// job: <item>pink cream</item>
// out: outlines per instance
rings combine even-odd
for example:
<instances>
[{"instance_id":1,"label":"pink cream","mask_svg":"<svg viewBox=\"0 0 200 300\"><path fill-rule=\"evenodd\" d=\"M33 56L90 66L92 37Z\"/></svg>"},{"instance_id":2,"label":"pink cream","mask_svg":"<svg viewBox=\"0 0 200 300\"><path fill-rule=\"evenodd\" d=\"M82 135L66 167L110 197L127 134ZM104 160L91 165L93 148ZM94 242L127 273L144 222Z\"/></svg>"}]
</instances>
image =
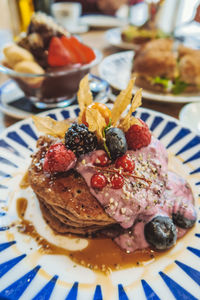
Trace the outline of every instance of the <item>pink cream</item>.
<instances>
[{"instance_id":1,"label":"pink cream","mask_svg":"<svg viewBox=\"0 0 200 300\"><path fill-rule=\"evenodd\" d=\"M101 204L105 210L107 214L117 221L124 229L124 233L115 238L115 242L122 248L129 252L145 248L149 246L144 236L144 225L157 215L161 215L170 216L180 210L187 218L192 219L195 213L193 202L194 202L191 190L185 180L173 173L168 171L168 155L166 150L159 140L153 137L149 146L136 151L127 151L127 153L135 162L135 168L133 175L144 178L145 180L137 179L133 177L126 177L123 188L117 189L112 189L110 182L111 173L96 170L94 164L97 157L105 152L102 150L98 150L83 156L76 165L76 169L82 176L85 180L91 192ZM103 172L107 178L108 182L107 186L101 190L96 190L91 187L91 177L98 172ZM186 230L178 230L178 237L183 236ZM115 169L114 164L108 166L111 170ZM146 180L151 180L150 185Z\"/></svg>"}]
</instances>

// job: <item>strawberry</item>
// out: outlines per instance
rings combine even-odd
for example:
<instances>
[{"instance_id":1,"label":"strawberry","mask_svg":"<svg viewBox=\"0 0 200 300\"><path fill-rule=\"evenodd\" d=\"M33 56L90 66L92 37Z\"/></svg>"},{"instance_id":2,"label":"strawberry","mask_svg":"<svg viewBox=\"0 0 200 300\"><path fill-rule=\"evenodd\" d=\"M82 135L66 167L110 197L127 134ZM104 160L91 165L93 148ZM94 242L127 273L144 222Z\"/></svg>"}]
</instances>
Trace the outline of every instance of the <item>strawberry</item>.
<instances>
[{"instance_id":1,"label":"strawberry","mask_svg":"<svg viewBox=\"0 0 200 300\"><path fill-rule=\"evenodd\" d=\"M63 172L67 171L75 166L76 162L77 159L75 155L72 151L67 149L64 144L60 143L56 143L56 144L51 145L47 152L45 156L43 167L43 171L50 173Z\"/></svg>"},{"instance_id":2,"label":"strawberry","mask_svg":"<svg viewBox=\"0 0 200 300\"><path fill-rule=\"evenodd\" d=\"M78 41L78 39L73 36L72 35L69 39L69 40L71 44L76 50L79 54L81 58L81 62L84 64L90 63L95 58L95 54L93 50L89 47L85 45Z\"/></svg>"},{"instance_id":3,"label":"strawberry","mask_svg":"<svg viewBox=\"0 0 200 300\"><path fill-rule=\"evenodd\" d=\"M69 53L71 60L72 63L75 64L80 63L81 65L82 61L81 56L79 53L80 52L75 49L77 48L73 46L70 40L71 39L65 36L62 36L61 39L61 41L65 48Z\"/></svg>"},{"instance_id":4,"label":"strawberry","mask_svg":"<svg viewBox=\"0 0 200 300\"><path fill-rule=\"evenodd\" d=\"M151 141L151 133L146 123L144 123L140 118L139 120L142 124L142 126L140 126L136 124L132 125L125 134L128 146L128 148L133 150L137 150L141 148L149 145Z\"/></svg>"},{"instance_id":5,"label":"strawberry","mask_svg":"<svg viewBox=\"0 0 200 300\"><path fill-rule=\"evenodd\" d=\"M71 63L70 55L66 48L64 46L59 38L54 36L51 40L50 43L48 51L48 64L53 67L65 66Z\"/></svg>"},{"instance_id":6,"label":"strawberry","mask_svg":"<svg viewBox=\"0 0 200 300\"><path fill-rule=\"evenodd\" d=\"M94 60L96 56L93 50L88 46L84 44L80 43L81 44L80 46L80 50L83 51L84 55L85 54L86 63L89 63Z\"/></svg>"}]
</instances>

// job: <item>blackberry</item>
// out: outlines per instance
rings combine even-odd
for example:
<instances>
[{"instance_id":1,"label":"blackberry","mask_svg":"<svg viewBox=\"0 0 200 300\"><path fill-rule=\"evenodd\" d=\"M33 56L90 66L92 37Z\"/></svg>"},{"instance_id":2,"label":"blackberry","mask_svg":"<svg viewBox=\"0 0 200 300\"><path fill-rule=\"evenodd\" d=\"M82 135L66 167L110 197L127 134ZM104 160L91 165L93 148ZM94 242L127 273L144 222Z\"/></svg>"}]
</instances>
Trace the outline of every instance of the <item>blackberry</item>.
<instances>
[{"instance_id":1,"label":"blackberry","mask_svg":"<svg viewBox=\"0 0 200 300\"><path fill-rule=\"evenodd\" d=\"M125 154L127 150L127 144L125 136L123 131L120 129L116 127L112 127L108 129L107 129L105 133L106 141L106 145L110 153L111 158L114 160L121 156Z\"/></svg>"},{"instance_id":2,"label":"blackberry","mask_svg":"<svg viewBox=\"0 0 200 300\"><path fill-rule=\"evenodd\" d=\"M65 135L65 144L67 148L73 151L76 155L78 157L83 154L85 154L92 151L96 149L97 145L97 139L96 135L88 130L87 126L83 125L85 124L80 124L74 123L68 130Z\"/></svg>"}]
</instances>

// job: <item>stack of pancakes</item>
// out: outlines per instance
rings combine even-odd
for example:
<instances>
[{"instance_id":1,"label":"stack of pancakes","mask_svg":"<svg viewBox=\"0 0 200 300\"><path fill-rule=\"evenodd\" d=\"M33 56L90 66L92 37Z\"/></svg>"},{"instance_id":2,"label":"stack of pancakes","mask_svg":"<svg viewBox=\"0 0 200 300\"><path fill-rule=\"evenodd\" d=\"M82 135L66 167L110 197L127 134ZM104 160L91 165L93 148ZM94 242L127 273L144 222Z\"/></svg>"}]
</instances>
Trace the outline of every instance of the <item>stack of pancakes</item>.
<instances>
[{"instance_id":1,"label":"stack of pancakes","mask_svg":"<svg viewBox=\"0 0 200 300\"><path fill-rule=\"evenodd\" d=\"M37 153L33 157L32 162L29 168L29 182L39 201L42 213L44 218L51 228L58 233L70 233L83 235L85 236L98 233L98 232L106 230L113 227L116 222L106 214L101 206L94 196L90 193L89 189L84 180L75 170L72 170L52 176L44 173L43 168L43 160L46 152L50 145L55 142L54 138L45 136L39 138L37 145L39 149Z\"/></svg>"}]
</instances>

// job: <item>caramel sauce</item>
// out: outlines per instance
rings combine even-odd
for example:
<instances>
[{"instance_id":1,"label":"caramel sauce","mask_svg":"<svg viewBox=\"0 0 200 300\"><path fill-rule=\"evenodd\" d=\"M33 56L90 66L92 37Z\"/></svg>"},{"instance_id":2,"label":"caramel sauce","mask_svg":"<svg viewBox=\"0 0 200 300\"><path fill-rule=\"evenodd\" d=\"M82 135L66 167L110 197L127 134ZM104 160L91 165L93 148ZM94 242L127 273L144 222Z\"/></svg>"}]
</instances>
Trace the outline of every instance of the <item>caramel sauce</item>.
<instances>
[{"instance_id":1,"label":"caramel sauce","mask_svg":"<svg viewBox=\"0 0 200 300\"><path fill-rule=\"evenodd\" d=\"M23 219L27 208L27 199L23 198L18 198L17 201L16 206L18 217L21 219Z\"/></svg>"},{"instance_id":2,"label":"caramel sauce","mask_svg":"<svg viewBox=\"0 0 200 300\"><path fill-rule=\"evenodd\" d=\"M127 253L118 247L111 239L107 238L98 238L88 239L88 246L84 249L80 251L70 251L52 244L44 238L38 234L33 224L24 218L24 216L27 206L27 199L23 198L19 198L17 201L17 211L18 215L21 220L20 225L18 229L20 233L26 234L34 238L38 245L39 246L38 251L43 254L65 255L71 258L75 263L80 264L93 270L102 272L108 274L112 270L116 270L143 265L143 263L154 260L158 256L164 255L162 253L156 252L150 249L145 249L136 251L133 253ZM68 236L73 237L72 234Z\"/></svg>"},{"instance_id":3,"label":"caramel sauce","mask_svg":"<svg viewBox=\"0 0 200 300\"><path fill-rule=\"evenodd\" d=\"M117 270L137 266L144 262L154 259L155 256L151 249L145 249L137 251L133 253L127 253L123 250L118 247L111 239L107 238L98 238L94 239L89 239L88 247L80 251L72 252L70 254L71 259L78 263L95 270L99 270L106 273L112 270Z\"/></svg>"},{"instance_id":4,"label":"caramel sauce","mask_svg":"<svg viewBox=\"0 0 200 300\"><path fill-rule=\"evenodd\" d=\"M24 189L28 188L29 184L28 176L28 172L27 170L23 177L19 185L21 189Z\"/></svg>"}]
</instances>

